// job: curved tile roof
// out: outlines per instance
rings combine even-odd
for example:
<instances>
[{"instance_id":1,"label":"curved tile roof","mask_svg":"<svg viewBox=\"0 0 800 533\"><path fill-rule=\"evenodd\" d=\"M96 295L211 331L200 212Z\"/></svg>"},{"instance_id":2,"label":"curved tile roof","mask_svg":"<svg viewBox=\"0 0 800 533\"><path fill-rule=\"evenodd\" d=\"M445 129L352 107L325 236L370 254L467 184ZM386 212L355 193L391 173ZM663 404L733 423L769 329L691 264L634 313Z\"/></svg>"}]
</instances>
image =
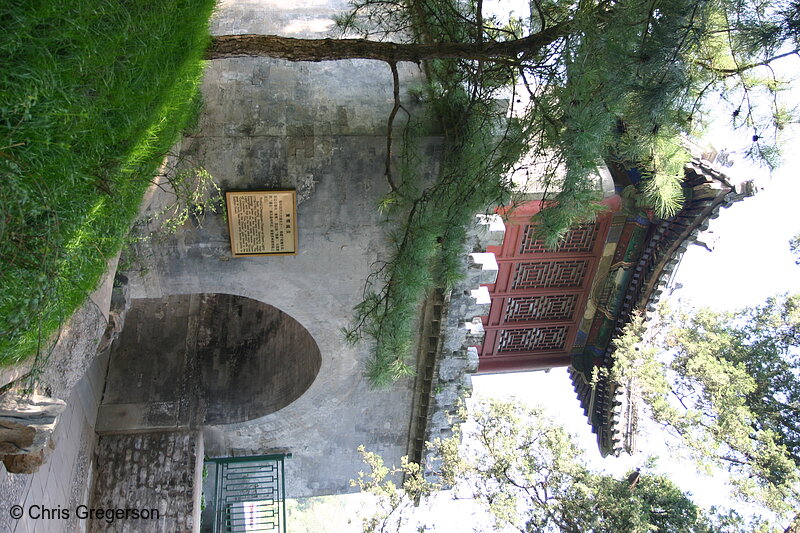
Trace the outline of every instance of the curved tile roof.
<instances>
[{"instance_id":1,"label":"curved tile roof","mask_svg":"<svg viewBox=\"0 0 800 533\"><path fill-rule=\"evenodd\" d=\"M621 307L614 318L613 340L629 322L634 311L653 312L662 294L674 275L686 250L708 227L710 220L719 217L719 210L756 193L751 180L736 186L717 168L698 157L686 164L683 186L687 197L682 208L672 217L653 221L647 237L624 293ZM635 448L634 438L638 414L636 391L611 381L606 375L599 375L593 387L590 383L591 376L587 376L571 367L570 374L576 394L593 430L597 435L599 448L603 455L618 455L624 451L631 453ZM613 343L609 341L602 354L599 366L610 368L613 364Z\"/></svg>"}]
</instances>

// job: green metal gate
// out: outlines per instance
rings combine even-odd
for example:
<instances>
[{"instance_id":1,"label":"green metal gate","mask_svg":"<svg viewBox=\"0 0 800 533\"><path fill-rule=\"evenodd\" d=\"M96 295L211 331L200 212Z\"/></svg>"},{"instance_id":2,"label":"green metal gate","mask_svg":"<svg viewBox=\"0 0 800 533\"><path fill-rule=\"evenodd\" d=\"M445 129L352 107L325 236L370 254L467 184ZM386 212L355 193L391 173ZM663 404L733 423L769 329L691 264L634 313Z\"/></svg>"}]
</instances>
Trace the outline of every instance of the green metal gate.
<instances>
[{"instance_id":1,"label":"green metal gate","mask_svg":"<svg viewBox=\"0 0 800 533\"><path fill-rule=\"evenodd\" d=\"M205 461L213 465L215 478L213 499L210 503L213 507L213 533L234 533L267 532L286 533L284 460L292 454L281 454L243 457L210 458Z\"/></svg>"}]
</instances>

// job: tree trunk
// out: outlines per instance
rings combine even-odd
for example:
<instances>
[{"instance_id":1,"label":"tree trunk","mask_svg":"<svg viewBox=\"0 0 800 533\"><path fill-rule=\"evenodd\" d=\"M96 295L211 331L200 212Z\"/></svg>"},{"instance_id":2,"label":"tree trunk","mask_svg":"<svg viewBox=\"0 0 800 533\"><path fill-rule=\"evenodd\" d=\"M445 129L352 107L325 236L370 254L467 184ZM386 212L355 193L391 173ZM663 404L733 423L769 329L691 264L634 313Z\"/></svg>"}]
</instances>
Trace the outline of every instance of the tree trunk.
<instances>
[{"instance_id":1,"label":"tree trunk","mask_svg":"<svg viewBox=\"0 0 800 533\"><path fill-rule=\"evenodd\" d=\"M315 62L348 59L368 59L385 61L389 63L406 62L421 62L425 60L455 58L486 61L501 58L517 59L524 55L534 53L568 33L570 23L562 23L521 39L502 42L411 44L373 41L362 39L300 39L271 35L259 35L251 34L215 36L206 54L205 59L265 56L293 61L306 61Z\"/></svg>"}]
</instances>

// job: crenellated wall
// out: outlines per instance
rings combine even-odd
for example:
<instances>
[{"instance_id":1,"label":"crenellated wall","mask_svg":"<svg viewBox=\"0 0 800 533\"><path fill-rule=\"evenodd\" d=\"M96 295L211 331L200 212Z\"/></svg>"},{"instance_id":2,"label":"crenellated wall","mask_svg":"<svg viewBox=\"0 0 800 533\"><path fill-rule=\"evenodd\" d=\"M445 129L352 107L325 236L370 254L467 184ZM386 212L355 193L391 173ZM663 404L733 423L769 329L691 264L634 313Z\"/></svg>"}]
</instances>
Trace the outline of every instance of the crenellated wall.
<instances>
[{"instance_id":1,"label":"crenellated wall","mask_svg":"<svg viewBox=\"0 0 800 533\"><path fill-rule=\"evenodd\" d=\"M506 228L499 215L480 215L468 233L464 248L463 258L466 275L451 288L447 300L447 311L440 330L440 350L435 372L424 440L431 443L438 438L444 439L451 436L453 425L465 422L457 416L462 402L472 394L472 375L477 372L479 360L477 347L481 346L485 334L481 318L489 312L490 301L487 286L494 283L498 274L498 265L494 254L484 251L490 246L501 245ZM438 460L432 452L426 450L423 455L425 476L432 482L440 481L437 477Z\"/></svg>"}]
</instances>

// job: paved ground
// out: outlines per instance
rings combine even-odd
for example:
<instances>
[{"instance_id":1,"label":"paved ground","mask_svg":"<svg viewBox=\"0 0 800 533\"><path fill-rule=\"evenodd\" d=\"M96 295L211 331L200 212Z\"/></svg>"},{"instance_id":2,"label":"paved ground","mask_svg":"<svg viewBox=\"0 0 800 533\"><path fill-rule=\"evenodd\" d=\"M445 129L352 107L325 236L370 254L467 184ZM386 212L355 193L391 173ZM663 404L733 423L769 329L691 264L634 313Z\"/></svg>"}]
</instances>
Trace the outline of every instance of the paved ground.
<instances>
[{"instance_id":1,"label":"paved ground","mask_svg":"<svg viewBox=\"0 0 800 533\"><path fill-rule=\"evenodd\" d=\"M76 508L87 500L91 482L91 458L96 439L94 428L98 405L102 394L108 357L99 357L94 362L87 373L76 385L67 399L67 407L60 419L54 433L55 448L46 464L41 467L38 473L31 475L8 474L0 462L0 531L11 533L40 533L85 531L85 522L76 516ZM20 505L23 509L23 518L15 521L11 516L12 505Z\"/></svg>"}]
</instances>

